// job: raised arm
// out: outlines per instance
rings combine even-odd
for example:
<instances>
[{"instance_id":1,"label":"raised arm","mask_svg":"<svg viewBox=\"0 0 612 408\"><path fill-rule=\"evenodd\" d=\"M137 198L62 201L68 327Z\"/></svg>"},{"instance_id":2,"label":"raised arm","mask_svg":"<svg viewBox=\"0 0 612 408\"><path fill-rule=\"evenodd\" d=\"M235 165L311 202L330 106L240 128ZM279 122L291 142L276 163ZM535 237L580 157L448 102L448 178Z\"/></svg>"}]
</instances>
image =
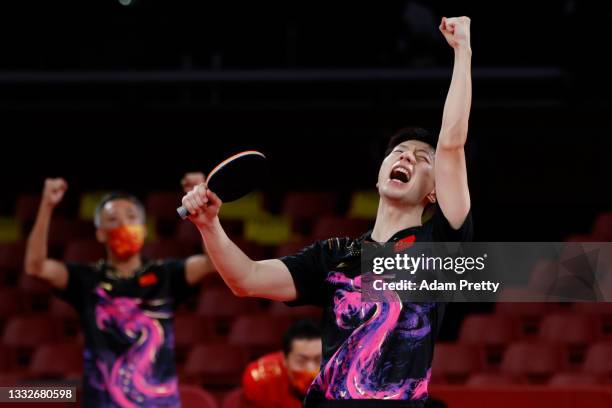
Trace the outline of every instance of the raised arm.
<instances>
[{"instance_id":1,"label":"raised arm","mask_svg":"<svg viewBox=\"0 0 612 408\"><path fill-rule=\"evenodd\" d=\"M47 179L46 178L42 197L36 220L28 239L26 249L24 264L24 269L27 275L36 277L47 281L53 286L60 289L66 288L68 281L68 271L65 265L61 262L54 260L48 258L47 252L49 228L50 222L54 208L61 200L67 188L67 183L61 178Z\"/></svg>"},{"instance_id":2,"label":"raised arm","mask_svg":"<svg viewBox=\"0 0 612 408\"><path fill-rule=\"evenodd\" d=\"M469 17L458 17L456 18L443 18L439 28L447 41L454 51L454 65L451 83L444 107L442 122L435 158L435 188L437 200L444 215L453 228L459 228L463 223L469 211L471 205L467 177L466 162L464 148L467 138L469 117L472 97L471 68L470 21Z\"/></svg>"},{"instance_id":3,"label":"raised arm","mask_svg":"<svg viewBox=\"0 0 612 408\"><path fill-rule=\"evenodd\" d=\"M219 209L222 204L220 199L202 183L183 197L182 203L191 213L190 219L196 226L200 232L204 241L207 253L218 272L235 295L239 296L258 297L281 301L294 301L297 295L293 279L288 269L282 261L275 259L255 261L250 259L246 254L231 241L221 226L218 216Z\"/></svg>"}]
</instances>

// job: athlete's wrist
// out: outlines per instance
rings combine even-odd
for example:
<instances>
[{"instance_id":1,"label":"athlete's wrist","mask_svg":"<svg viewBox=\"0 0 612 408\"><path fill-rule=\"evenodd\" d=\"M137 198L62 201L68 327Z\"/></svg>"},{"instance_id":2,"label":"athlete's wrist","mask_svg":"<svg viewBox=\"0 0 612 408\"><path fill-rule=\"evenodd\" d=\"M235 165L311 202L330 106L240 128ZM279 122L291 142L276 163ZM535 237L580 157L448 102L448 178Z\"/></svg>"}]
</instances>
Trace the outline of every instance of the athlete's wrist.
<instances>
[{"instance_id":1,"label":"athlete's wrist","mask_svg":"<svg viewBox=\"0 0 612 408\"><path fill-rule=\"evenodd\" d=\"M203 234L209 234L214 233L217 228L220 228L220 221L218 216L211 218L203 217L199 219L194 220L194 223L202 235Z\"/></svg>"},{"instance_id":2,"label":"athlete's wrist","mask_svg":"<svg viewBox=\"0 0 612 408\"><path fill-rule=\"evenodd\" d=\"M457 58L471 58L472 54L472 50L470 45L468 44L461 44L454 48L455 56Z\"/></svg>"}]
</instances>

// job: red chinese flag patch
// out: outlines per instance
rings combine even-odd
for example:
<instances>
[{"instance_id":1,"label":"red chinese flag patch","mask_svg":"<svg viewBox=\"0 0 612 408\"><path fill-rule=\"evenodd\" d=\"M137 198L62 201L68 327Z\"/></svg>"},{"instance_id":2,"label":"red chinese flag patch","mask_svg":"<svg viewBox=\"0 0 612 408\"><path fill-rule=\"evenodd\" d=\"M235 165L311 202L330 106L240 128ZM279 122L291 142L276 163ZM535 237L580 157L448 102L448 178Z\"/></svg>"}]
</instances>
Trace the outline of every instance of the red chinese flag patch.
<instances>
[{"instance_id":1,"label":"red chinese flag patch","mask_svg":"<svg viewBox=\"0 0 612 408\"><path fill-rule=\"evenodd\" d=\"M144 287L145 286L150 286L156 284L158 281L157 276L153 273L148 273L141 276L140 275L139 282L140 286Z\"/></svg>"},{"instance_id":2,"label":"red chinese flag patch","mask_svg":"<svg viewBox=\"0 0 612 408\"><path fill-rule=\"evenodd\" d=\"M416 239L415 235L411 235L397 241L394 246L395 253L396 252L400 252L409 248L412 247L412 246Z\"/></svg>"}]
</instances>

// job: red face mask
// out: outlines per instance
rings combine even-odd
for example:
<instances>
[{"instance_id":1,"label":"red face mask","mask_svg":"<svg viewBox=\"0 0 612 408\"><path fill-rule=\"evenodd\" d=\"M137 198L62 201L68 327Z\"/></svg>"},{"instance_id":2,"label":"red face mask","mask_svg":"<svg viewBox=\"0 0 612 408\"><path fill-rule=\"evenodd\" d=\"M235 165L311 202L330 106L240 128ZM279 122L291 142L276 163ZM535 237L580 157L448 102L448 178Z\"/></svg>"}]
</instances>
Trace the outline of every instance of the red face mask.
<instances>
[{"instance_id":1,"label":"red face mask","mask_svg":"<svg viewBox=\"0 0 612 408\"><path fill-rule=\"evenodd\" d=\"M118 258L122 260L127 259L136 254L140 251L144 243L145 231L144 225L138 224L134 224L130 225L123 225L108 231L108 245L113 254Z\"/></svg>"},{"instance_id":2,"label":"red face mask","mask_svg":"<svg viewBox=\"0 0 612 408\"><path fill-rule=\"evenodd\" d=\"M289 370L288 373L289 381L292 387L302 395L306 395L308 389L316 377L319 371L293 371Z\"/></svg>"}]
</instances>

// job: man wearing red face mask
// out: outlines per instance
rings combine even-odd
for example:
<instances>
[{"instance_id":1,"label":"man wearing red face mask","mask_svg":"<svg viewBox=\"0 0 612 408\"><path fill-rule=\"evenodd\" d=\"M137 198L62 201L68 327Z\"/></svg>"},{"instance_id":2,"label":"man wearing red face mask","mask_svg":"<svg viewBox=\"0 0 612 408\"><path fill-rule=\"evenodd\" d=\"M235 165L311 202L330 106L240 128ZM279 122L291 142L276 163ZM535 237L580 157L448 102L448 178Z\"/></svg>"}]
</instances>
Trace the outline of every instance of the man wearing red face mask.
<instances>
[{"instance_id":1,"label":"man wearing red face mask","mask_svg":"<svg viewBox=\"0 0 612 408\"><path fill-rule=\"evenodd\" d=\"M300 408L303 400L310 385L318 373L320 365L322 352L321 332L319 327L310 321L305 320L294 323L284 335L283 352L277 352L266 355L249 364L243 373L243 387L245 400L249 402L251 406L259 408Z\"/></svg>"},{"instance_id":2,"label":"man wearing red face mask","mask_svg":"<svg viewBox=\"0 0 612 408\"><path fill-rule=\"evenodd\" d=\"M38 215L28 240L25 258L25 270L28 275L44 279L54 287L58 295L72 305L78 311L85 338L83 392L83 407L179 407L180 403L174 359L174 340L173 317L174 311L180 302L197 291L197 284L206 275L215 271L207 255L195 255L183 260L158 261L143 259L140 253L146 235L144 207L135 196L122 193L110 194L103 198L95 212L96 239L106 247L107 257L96 264L83 264L65 263L47 258L47 243L50 222L54 208L62 199L67 189L67 182L59 179L46 179ZM188 173L183 180L183 186L187 191L195 184L204 181L203 173Z\"/></svg>"}]
</instances>

